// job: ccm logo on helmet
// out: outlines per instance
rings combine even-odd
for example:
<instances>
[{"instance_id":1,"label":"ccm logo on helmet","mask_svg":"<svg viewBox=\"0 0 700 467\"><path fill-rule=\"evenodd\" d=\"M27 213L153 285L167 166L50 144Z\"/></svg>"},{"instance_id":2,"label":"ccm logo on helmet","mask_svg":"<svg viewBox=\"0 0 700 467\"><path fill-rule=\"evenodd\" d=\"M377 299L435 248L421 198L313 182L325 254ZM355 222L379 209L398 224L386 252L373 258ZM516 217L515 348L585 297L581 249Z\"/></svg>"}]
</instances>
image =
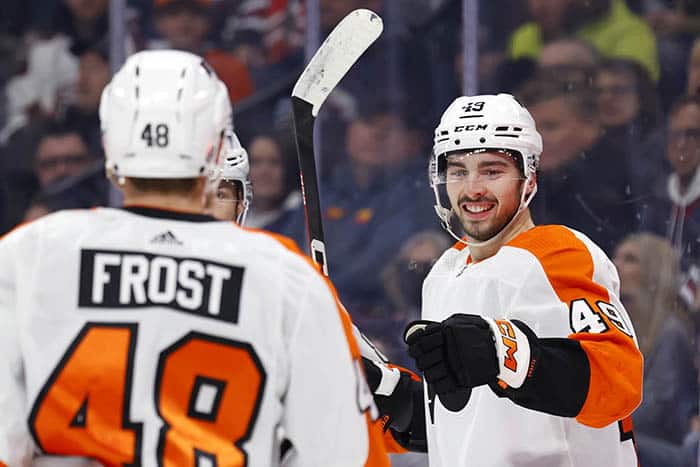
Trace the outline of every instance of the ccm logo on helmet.
<instances>
[{"instance_id":1,"label":"ccm logo on helmet","mask_svg":"<svg viewBox=\"0 0 700 467\"><path fill-rule=\"evenodd\" d=\"M79 307L108 308L132 308L158 306L213 319L234 323L238 321L240 294L244 268L191 258L181 258L137 252L98 250L81 250Z\"/></svg>"},{"instance_id":2,"label":"ccm logo on helmet","mask_svg":"<svg viewBox=\"0 0 700 467\"><path fill-rule=\"evenodd\" d=\"M469 131L471 131L486 130L488 126L487 124L479 124L475 125L461 125L457 126L454 128L454 132Z\"/></svg>"}]
</instances>

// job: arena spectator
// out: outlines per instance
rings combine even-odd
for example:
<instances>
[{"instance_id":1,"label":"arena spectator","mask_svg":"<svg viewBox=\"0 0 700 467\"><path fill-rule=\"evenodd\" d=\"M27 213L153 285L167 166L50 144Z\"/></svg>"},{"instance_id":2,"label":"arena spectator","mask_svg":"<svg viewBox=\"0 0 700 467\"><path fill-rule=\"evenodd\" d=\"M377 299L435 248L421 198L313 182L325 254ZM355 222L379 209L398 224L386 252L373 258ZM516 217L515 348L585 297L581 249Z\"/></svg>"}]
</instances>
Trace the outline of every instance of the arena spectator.
<instances>
[{"instance_id":1,"label":"arena spectator","mask_svg":"<svg viewBox=\"0 0 700 467\"><path fill-rule=\"evenodd\" d=\"M689 96L681 99L671 108L668 119L666 156L672 168L672 173L667 177L657 179L654 199L649 202L643 220L644 225L649 229L668 238L681 257L683 270L687 270L690 264L700 263L700 188L700 96Z\"/></svg>"},{"instance_id":2,"label":"arena spectator","mask_svg":"<svg viewBox=\"0 0 700 467\"><path fill-rule=\"evenodd\" d=\"M410 30L400 21L384 22L384 32L348 72L328 99L327 108L321 118L324 134L331 133L333 137L323 139L321 152L326 155L338 155L337 138L342 137L349 122L356 117L368 100L380 100L417 120L416 124L429 128L438 117L437 106L441 104L434 97L432 82L445 82L446 76L434 75L435 71L430 65L431 52L426 49L427 45L418 35L412 35ZM393 11L397 3L390 4L389 0L355 0L340 2L332 0L321 0L320 5L322 38L350 11L356 8L368 8L385 17ZM326 163L324 157L323 179L330 177L335 166L334 161Z\"/></svg>"},{"instance_id":3,"label":"arena spectator","mask_svg":"<svg viewBox=\"0 0 700 467\"><path fill-rule=\"evenodd\" d=\"M305 247L306 238L303 229L298 229L299 221L295 217L302 216L301 207L302 201L299 189L299 181L295 155L291 146L283 143L277 135L262 134L254 138L248 146L248 151L250 162L250 177L254 195L251 208L247 216L246 226L261 228L286 235L297 241L300 246Z\"/></svg>"},{"instance_id":4,"label":"arena spectator","mask_svg":"<svg viewBox=\"0 0 700 467\"><path fill-rule=\"evenodd\" d=\"M635 62L621 59L610 59L599 65L595 77L595 88L598 106L602 125L609 131L626 127L628 131L635 131L643 135L658 125L660 112L654 86L645 69Z\"/></svg>"},{"instance_id":5,"label":"arena spectator","mask_svg":"<svg viewBox=\"0 0 700 467\"><path fill-rule=\"evenodd\" d=\"M345 143L347 158L336 169L330 181L322 185L322 205L330 275L338 289L342 300L353 313L369 313L382 299L381 271L396 254L404 240L423 228L437 226L437 219L430 215L433 202L425 174L426 160L422 148L420 135L408 117L377 100L370 103L348 127Z\"/></svg>"},{"instance_id":6,"label":"arena spectator","mask_svg":"<svg viewBox=\"0 0 700 467\"><path fill-rule=\"evenodd\" d=\"M654 80L659 79L659 66L655 38L651 29L641 18L630 11L623 0L551 0L546 2L539 0L529 0L530 11L534 20L524 24L512 34L509 46L509 54L511 58L529 57L536 58L541 51L543 44L556 38L571 35L591 43L603 56L629 59L638 62L646 68Z\"/></svg>"},{"instance_id":7,"label":"arena spectator","mask_svg":"<svg viewBox=\"0 0 700 467\"><path fill-rule=\"evenodd\" d=\"M599 118L608 138L622 141L630 156L628 170L632 177L637 193L648 193L655 177L668 172L667 164L663 157L664 147L664 130L661 124L661 111L655 87L645 69L636 62L620 59L607 59L596 70L594 87L596 94Z\"/></svg>"},{"instance_id":8,"label":"arena spectator","mask_svg":"<svg viewBox=\"0 0 700 467\"><path fill-rule=\"evenodd\" d=\"M257 69L286 60L291 56L303 51L305 40L305 9L304 2L296 0L221 0L215 6L215 16L214 23L223 47L252 69Z\"/></svg>"},{"instance_id":9,"label":"arena spectator","mask_svg":"<svg viewBox=\"0 0 700 467\"><path fill-rule=\"evenodd\" d=\"M18 132L42 119L62 118L67 106L72 102L72 94L79 72L78 56L100 44L107 44L109 27L108 12L109 0L58 0L38 3L34 0L28 0L28 8L37 14L31 25L31 34L27 33L25 42L28 48L26 70L9 82L5 91L7 96L7 119L0 133L0 145L6 144ZM133 53L140 44L135 27L136 10L130 8L127 16L131 18L126 26L125 49L127 54ZM34 137L35 129L29 128L31 134L29 138Z\"/></svg>"},{"instance_id":10,"label":"arena spectator","mask_svg":"<svg viewBox=\"0 0 700 467\"><path fill-rule=\"evenodd\" d=\"M627 232L637 227L633 199L636 194L629 191L632 185L630 176L627 171L627 154L623 144L604 135L593 97L586 89L573 89L557 80L544 80L540 79L527 85L519 95L532 114L543 139L543 151L540 158L540 173L538 177L538 193L531 206L533 217L537 223L561 223L583 232L609 253Z\"/></svg>"},{"instance_id":11,"label":"arena spectator","mask_svg":"<svg viewBox=\"0 0 700 467\"><path fill-rule=\"evenodd\" d=\"M69 38L72 52L77 56L85 50L106 38L109 28L108 10L109 6L109 0L60 0L57 10L51 19L52 24L49 32L59 34Z\"/></svg>"},{"instance_id":12,"label":"arena spectator","mask_svg":"<svg viewBox=\"0 0 700 467\"><path fill-rule=\"evenodd\" d=\"M687 76L687 95L700 95L700 38L695 40L693 45L688 63Z\"/></svg>"},{"instance_id":13,"label":"arena spectator","mask_svg":"<svg viewBox=\"0 0 700 467\"><path fill-rule=\"evenodd\" d=\"M241 62L229 54L215 47L207 41L210 28L211 0L154 0L154 18L156 28L162 39L154 41L150 44L150 48L173 48L190 52L203 56L228 88L230 98L234 103L252 94L254 90L254 84L248 68Z\"/></svg>"},{"instance_id":14,"label":"arena spectator","mask_svg":"<svg viewBox=\"0 0 700 467\"><path fill-rule=\"evenodd\" d=\"M669 242L661 237L647 233L630 235L624 239L616 249L614 260L620 276L621 298L634 324L640 349L644 357L644 382L642 403L633 414L635 437L641 467L682 467L682 445L690 429L691 416L697 411L697 374L694 364L693 325L678 299L680 276L678 256Z\"/></svg>"},{"instance_id":15,"label":"arena spectator","mask_svg":"<svg viewBox=\"0 0 700 467\"><path fill-rule=\"evenodd\" d=\"M38 41L29 48L27 58L27 66L25 72L10 79L4 90L7 98L7 119L4 127L0 132L0 145L4 145L26 126L54 117L66 105L70 91L73 87L78 75L78 61L70 52L70 40L64 36L58 35L49 39Z\"/></svg>"},{"instance_id":16,"label":"arena spectator","mask_svg":"<svg viewBox=\"0 0 700 467\"><path fill-rule=\"evenodd\" d=\"M69 177L78 175L86 169L95 158L89 153L87 145L79 133L74 130L57 128L51 130L42 136L39 142L34 161L35 173L41 188L44 189Z\"/></svg>"},{"instance_id":17,"label":"arena spectator","mask_svg":"<svg viewBox=\"0 0 700 467\"><path fill-rule=\"evenodd\" d=\"M404 329L407 323L420 317L422 283L433 264L450 245L450 239L443 231L435 230L423 230L409 237L401 246L397 256L383 269L382 276L385 298L382 312L373 320L382 324L376 327L375 333L370 333L370 338L375 336L384 340L386 352L391 361L403 366L414 368L415 363L406 353L401 333L387 332L387 329Z\"/></svg>"},{"instance_id":18,"label":"arena spectator","mask_svg":"<svg viewBox=\"0 0 700 467\"><path fill-rule=\"evenodd\" d=\"M666 104L664 108L668 108L671 103L683 93L685 84L683 75L678 71L686 64L694 41L700 32L700 4L696 1L676 0L652 1L646 0L645 5L646 19L656 34L661 68L661 78L658 88L662 101Z\"/></svg>"},{"instance_id":19,"label":"arena spectator","mask_svg":"<svg viewBox=\"0 0 700 467\"><path fill-rule=\"evenodd\" d=\"M106 44L101 43L82 52L79 58L79 71L75 87L73 103L67 107L61 119L67 127L73 128L80 132L87 144L91 154L98 155L103 154L98 110L102 91L111 78L111 71Z\"/></svg>"}]
</instances>

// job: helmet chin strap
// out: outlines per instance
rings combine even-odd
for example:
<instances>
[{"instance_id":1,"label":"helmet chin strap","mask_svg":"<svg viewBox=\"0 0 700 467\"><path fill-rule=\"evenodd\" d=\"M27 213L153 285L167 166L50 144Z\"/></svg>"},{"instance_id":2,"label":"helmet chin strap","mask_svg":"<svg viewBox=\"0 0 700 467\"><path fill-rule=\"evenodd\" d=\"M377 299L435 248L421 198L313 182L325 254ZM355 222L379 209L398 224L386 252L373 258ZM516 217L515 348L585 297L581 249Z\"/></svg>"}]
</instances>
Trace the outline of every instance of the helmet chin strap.
<instances>
[{"instance_id":1,"label":"helmet chin strap","mask_svg":"<svg viewBox=\"0 0 700 467\"><path fill-rule=\"evenodd\" d=\"M451 228L447 229L450 234L460 242L470 247L481 247L490 245L503 238L520 215L526 210L537 191L537 184L534 185L533 189L526 199L526 189L532 177L528 177L525 181L520 198L520 203L518 208L509 221L495 234L487 240L479 241L474 241L466 240L455 235Z\"/></svg>"}]
</instances>

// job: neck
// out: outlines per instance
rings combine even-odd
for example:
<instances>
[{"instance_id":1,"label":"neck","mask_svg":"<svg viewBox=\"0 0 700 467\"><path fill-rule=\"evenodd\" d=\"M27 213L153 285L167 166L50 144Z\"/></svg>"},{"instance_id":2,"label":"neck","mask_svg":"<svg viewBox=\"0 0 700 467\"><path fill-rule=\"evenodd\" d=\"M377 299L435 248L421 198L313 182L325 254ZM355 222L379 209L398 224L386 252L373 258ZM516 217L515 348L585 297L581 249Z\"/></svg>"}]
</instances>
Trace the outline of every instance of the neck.
<instances>
[{"instance_id":1,"label":"neck","mask_svg":"<svg viewBox=\"0 0 700 467\"><path fill-rule=\"evenodd\" d=\"M534 227L529 209L525 209L517 214L513 221L494 237L492 237L492 241L488 241L474 245L469 245L469 252L473 261L477 262L488 258L496 254L501 247L520 234Z\"/></svg>"},{"instance_id":2,"label":"neck","mask_svg":"<svg viewBox=\"0 0 700 467\"><path fill-rule=\"evenodd\" d=\"M176 195L145 193L132 194L124 193L124 206L137 206L148 207L158 209L164 209L187 213L200 214L204 212L204 202L203 198L194 196L190 197L186 197L181 195Z\"/></svg>"}]
</instances>

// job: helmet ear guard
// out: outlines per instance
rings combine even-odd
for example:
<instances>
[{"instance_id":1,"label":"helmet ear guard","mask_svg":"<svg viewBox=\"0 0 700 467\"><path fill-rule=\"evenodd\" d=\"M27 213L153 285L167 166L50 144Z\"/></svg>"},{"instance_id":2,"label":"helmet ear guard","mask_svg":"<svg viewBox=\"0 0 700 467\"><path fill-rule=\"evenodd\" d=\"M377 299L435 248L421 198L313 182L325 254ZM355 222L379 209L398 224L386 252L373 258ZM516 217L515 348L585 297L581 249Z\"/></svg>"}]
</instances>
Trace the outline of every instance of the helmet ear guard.
<instances>
[{"instance_id":1,"label":"helmet ear guard","mask_svg":"<svg viewBox=\"0 0 700 467\"><path fill-rule=\"evenodd\" d=\"M233 182L240 188L241 194L241 199L237 201L242 203L242 208L236 220L239 225L243 225L249 208L252 201L253 194L252 187L249 177L250 166L248 153L241 144L237 136L232 130L228 130L224 138L222 153L222 160L215 173L215 177L217 181Z\"/></svg>"}]
</instances>

